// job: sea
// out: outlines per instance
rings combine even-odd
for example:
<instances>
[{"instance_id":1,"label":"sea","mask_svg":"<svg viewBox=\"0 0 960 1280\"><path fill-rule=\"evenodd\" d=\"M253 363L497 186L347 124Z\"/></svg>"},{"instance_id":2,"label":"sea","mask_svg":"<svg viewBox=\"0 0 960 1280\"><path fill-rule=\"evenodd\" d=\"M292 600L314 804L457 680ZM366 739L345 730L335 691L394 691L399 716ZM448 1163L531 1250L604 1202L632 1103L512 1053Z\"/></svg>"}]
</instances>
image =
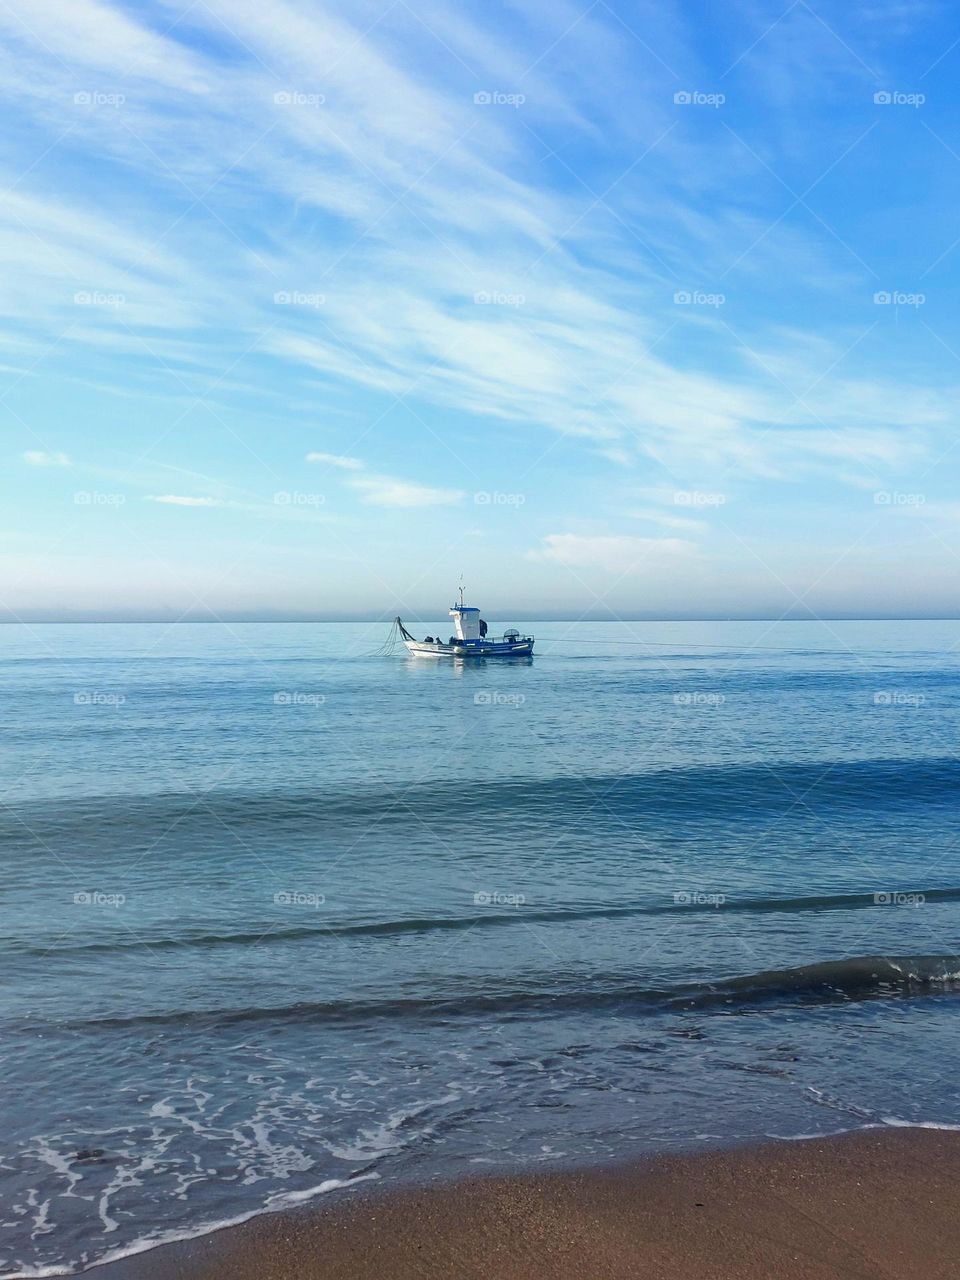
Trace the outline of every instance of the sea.
<instances>
[{"instance_id":1,"label":"sea","mask_svg":"<svg viewBox=\"0 0 960 1280\"><path fill-rule=\"evenodd\" d=\"M529 624L538 639L532 659L467 663L413 658L386 645L388 623L0 625L0 883L4 920L0 945L0 1275L59 1275L288 1206L470 1175L616 1163L669 1152L883 1126L960 1127L960 927L960 622L548 622ZM417 633L450 626L440 613Z\"/></svg>"}]
</instances>

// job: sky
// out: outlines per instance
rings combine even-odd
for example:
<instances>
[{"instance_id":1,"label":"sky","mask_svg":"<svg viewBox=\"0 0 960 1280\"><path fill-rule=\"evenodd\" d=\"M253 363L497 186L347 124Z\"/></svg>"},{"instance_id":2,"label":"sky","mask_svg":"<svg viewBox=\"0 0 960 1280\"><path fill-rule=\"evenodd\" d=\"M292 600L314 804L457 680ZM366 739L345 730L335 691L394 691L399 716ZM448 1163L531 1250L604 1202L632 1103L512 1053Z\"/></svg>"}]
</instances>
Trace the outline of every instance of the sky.
<instances>
[{"instance_id":1,"label":"sky","mask_svg":"<svg viewBox=\"0 0 960 1280\"><path fill-rule=\"evenodd\" d=\"M953 5L925 0L548 0L416 0L4 0L0 7L0 249L1 617L9 620L440 616L460 582L491 618L959 616L960 612L960 308L960 30Z\"/></svg>"}]
</instances>

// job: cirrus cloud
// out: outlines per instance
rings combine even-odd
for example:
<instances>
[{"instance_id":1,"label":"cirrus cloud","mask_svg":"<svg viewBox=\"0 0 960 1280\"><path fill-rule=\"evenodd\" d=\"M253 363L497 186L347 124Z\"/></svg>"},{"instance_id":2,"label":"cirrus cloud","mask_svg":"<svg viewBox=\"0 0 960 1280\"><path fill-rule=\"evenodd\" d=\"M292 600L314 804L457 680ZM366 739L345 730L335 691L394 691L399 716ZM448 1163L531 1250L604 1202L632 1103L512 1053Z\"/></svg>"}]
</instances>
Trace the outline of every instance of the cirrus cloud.
<instances>
[{"instance_id":1,"label":"cirrus cloud","mask_svg":"<svg viewBox=\"0 0 960 1280\"><path fill-rule=\"evenodd\" d=\"M551 562L570 568L599 569L607 571L625 573L637 569L661 567L665 562L688 556L694 551L694 545L687 540L675 538L651 538L627 535L581 535L571 534L550 534L543 538L543 547L526 553L529 559Z\"/></svg>"},{"instance_id":2,"label":"cirrus cloud","mask_svg":"<svg viewBox=\"0 0 960 1280\"><path fill-rule=\"evenodd\" d=\"M326 465L345 470L362 470L364 466L363 460L347 456L331 454L323 452L312 451L307 454L305 458L308 463Z\"/></svg>"},{"instance_id":3,"label":"cirrus cloud","mask_svg":"<svg viewBox=\"0 0 960 1280\"><path fill-rule=\"evenodd\" d=\"M58 466L65 467L71 465L71 460L65 452L56 451L52 452L36 450L29 450L22 454L24 461L33 466Z\"/></svg>"},{"instance_id":4,"label":"cirrus cloud","mask_svg":"<svg viewBox=\"0 0 960 1280\"><path fill-rule=\"evenodd\" d=\"M169 494L164 495L147 495L147 500L162 504L190 507L206 508L221 507L227 505L224 501L210 497L199 497Z\"/></svg>"},{"instance_id":5,"label":"cirrus cloud","mask_svg":"<svg viewBox=\"0 0 960 1280\"><path fill-rule=\"evenodd\" d=\"M364 475L353 477L348 481L349 485L360 493L362 501L370 505L385 507L414 508L458 504L466 496L463 490L433 487L385 475Z\"/></svg>"}]
</instances>

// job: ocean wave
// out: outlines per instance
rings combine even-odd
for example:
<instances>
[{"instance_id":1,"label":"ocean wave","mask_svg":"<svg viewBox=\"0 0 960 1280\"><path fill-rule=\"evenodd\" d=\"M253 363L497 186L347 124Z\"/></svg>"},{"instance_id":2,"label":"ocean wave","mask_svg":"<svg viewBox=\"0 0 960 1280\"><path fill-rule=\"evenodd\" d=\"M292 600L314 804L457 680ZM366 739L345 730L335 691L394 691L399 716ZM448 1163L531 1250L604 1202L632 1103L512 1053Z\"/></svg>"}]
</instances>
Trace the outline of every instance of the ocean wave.
<instances>
[{"instance_id":1,"label":"ocean wave","mask_svg":"<svg viewBox=\"0 0 960 1280\"><path fill-rule=\"evenodd\" d=\"M516 987L495 992L471 991L447 997L417 997L382 1000L305 1001L286 1005L175 1011L66 1020L60 1027L80 1029L178 1026L203 1028L268 1021L283 1022L300 1021L365 1024L377 1019L431 1018L448 1019L481 1014L520 1015L557 1014L569 1011L676 1011L722 1008L733 1011L779 1002L820 1004L891 997L903 997L960 992L960 954L892 956L861 956L755 972L711 982L691 982L660 986L643 985L617 974L595 978L589 988ZM35 1029L35 1022L26 1019L26 1025Z\"/></svg>"},{"instance_id":2,"label":"ocean wave","mask_svg":"<svg viewBox=\"0 0 960 1280\"><path fill-rule=\"evenodd\" d=\"M678 894L673 901L532 910L528 908L492 912L485 908L473 916L439 916L307 925L274 928L267 923L253 929L229 931L181 931L171 935L145 932L140 936L58 943L11 940L0 948L10 954L46 956L53 951L63 954L199 949L251 945L274 945L301 941L320 942L327 938L423 935L438 931L469 931L546 924L574 924L582 921L697 913L715 914L719 908L709 894ZM855 910L877 907L877 894L873 891L785 897L725 898L721 906L725 917L746 913L765 914ZM916 889L897 890L924 903L960 901L960 887Z\"/></svg>"},{"instance_id":3,"label":"ocean wave","mask_svg":"<svg viewBox=\"0 0 960 1280\"><path fill-rule=\"evenodd\" d=\"M94 819L99 846L119 836L128 849L147 835L155 842L157 829L175 828L179 842L201 831L241 826L249 838L260 829L268 830L272 839L293 834L313 839L326 829L341 833L351 821L384 830L451 818L486 825L495 812L498 826L530 820L542 822L544 814L563 814L570 822L589 813L593 823L628 821L635 817L713 819L735 812L739 820L792 803L806 807L862 809L867 802L873 811L956 803L960 762L954 755L921 759L875 758L865 760L741 762L737 764L648 767L637 773L619 771L570 777L566 772L541 776L435 779L401 784L402 797L384 788L313 790L282 789L208 790L201 799L192 791L88 795L7 806L0 816L0 843L33 841L88 832Z\"/></svg>"}]
</instances>

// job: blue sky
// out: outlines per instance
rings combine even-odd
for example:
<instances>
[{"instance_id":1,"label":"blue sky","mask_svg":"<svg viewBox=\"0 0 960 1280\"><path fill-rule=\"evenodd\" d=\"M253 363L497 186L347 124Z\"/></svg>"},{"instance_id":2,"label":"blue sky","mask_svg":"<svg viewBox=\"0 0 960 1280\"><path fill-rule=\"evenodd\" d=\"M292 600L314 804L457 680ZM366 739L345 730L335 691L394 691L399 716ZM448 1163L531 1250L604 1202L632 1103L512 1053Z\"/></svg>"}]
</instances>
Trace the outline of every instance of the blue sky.
<instances>
[{"instance_id":1,"label":"blue sky","mask_svg":"<svg viewBox=\"0 0 960 1280\"><path fill-rule=\"evenodd\" d=\"M0 599L8 617L353 616L406 611L435 617L463 573L471 595L491 613L639 616L955 615L958 600L960 315L955 305L960 250L960 36L951 5L918 1L487 3L264 0L7 0L0 8L5 119L0 133L3 485Z\"/></svg>"}]
</instances>

